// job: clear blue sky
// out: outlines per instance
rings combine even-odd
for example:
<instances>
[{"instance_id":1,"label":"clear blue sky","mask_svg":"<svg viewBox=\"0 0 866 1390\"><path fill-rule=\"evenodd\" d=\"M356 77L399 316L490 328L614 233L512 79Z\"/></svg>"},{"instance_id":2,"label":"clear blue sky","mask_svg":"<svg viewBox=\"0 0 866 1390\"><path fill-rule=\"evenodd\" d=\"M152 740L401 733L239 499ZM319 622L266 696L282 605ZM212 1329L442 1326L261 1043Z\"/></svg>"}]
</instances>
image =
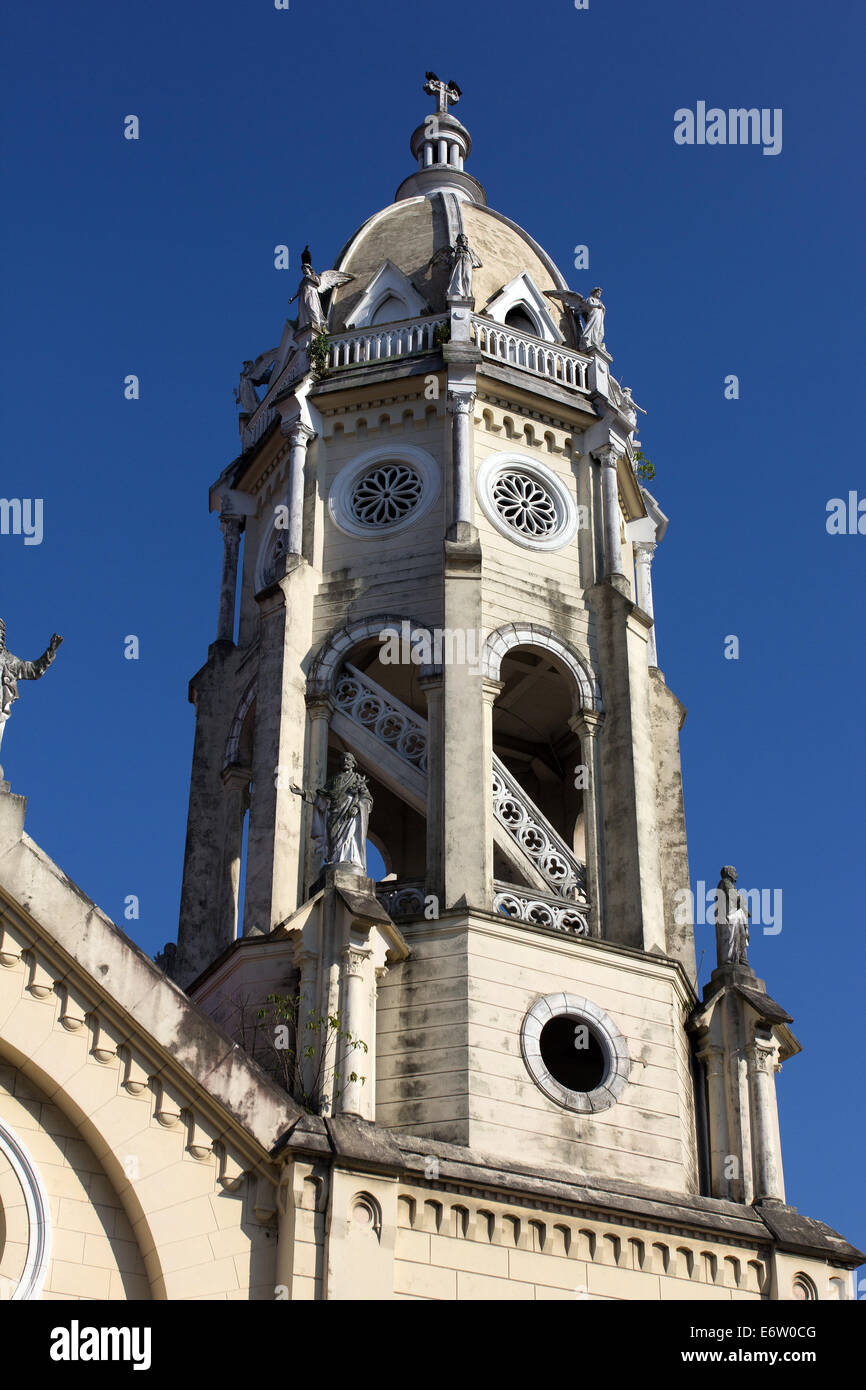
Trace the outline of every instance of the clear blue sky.
<instances>
[{"instance_id":1,"label":"clear blue sky","mask_svg":"<svg viewBox=\"0 0 866 1390\"><path fill-rule=\"evenodd\" d=\"M327 3L296 0L282 13L266 1L71 6L53 1L10 11L5 24L4 496L44 498L46 534L40 547L0 536L0 609L15 653L35 657L56 627L67 639L48 678L24 689L1 754L14 790L29 796L28 831L116 921L128 893L142 900L132 935L151 953L176 932L193 720L185 689L215 634L221 544L206 489L239 447L232 391L242 362L278 340L305 241L325 267L360 222L388 201L412 166L407 139L430 105L419 86L428 67L464 87L459 113L474 137L469 169L485 183L490 203L530 230L579 289L604 286L614 370L648 411L641 439L658 472L653 488L672 522L654 565L660 665L689 712L682 740L692 876L714 886L722 862L736 863L744 886L783 890L783 932L754 939L753 965L794 1019L804 1049L779 1079L789 1200L866 1245L861 1173L864 886L863 586L866 537L826 534L827 499L866 489L862 456L862 5L795 0L731 0L725 5L596 0L579 13L570 0ZM783 152L770 158L758 148L675 146L673 111L697 104L783 108ZM293 270L274 270L273 246L292 247ZM141 376L141 400L123 401L125 374ZM573 246L590 246L590 272L573 271ZM140 116L140 141L122 139L122 119ZM141 660L122 659L128 633L141 638ZM726 635L740 637L740 660L723 659ZM740 400L724 400L724 377L739 376Z\"/></svg>"}]
</instances>

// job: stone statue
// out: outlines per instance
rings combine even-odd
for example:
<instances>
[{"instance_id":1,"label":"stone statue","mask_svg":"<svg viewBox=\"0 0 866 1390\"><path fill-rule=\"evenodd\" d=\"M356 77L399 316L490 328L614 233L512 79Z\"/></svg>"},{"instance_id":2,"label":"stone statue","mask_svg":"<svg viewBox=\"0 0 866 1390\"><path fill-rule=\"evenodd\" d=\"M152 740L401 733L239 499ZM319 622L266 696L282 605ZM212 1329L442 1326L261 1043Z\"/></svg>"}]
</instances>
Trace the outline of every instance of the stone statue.
<instances>
[{"instance_id":1,"label":"stone statue","mask_svg":"<svg viewBox=\"0 0 866 1390\"><path fill-rule=\"evenodd\" d=\"M749 942L749 910L747 897L736 888L737 872L733 866L723 866L716 892L716 933L717 965L748 965L747 949Z\"/></svg>"},{"instance_id":2,"label":"stone statue","mask_svg":"<svg viewBox=\"0 0 866 1390\"><path fill-rule=\"evenodd\" d=\"M250 414L254 413L260 403L255 387L265 384L271 379L276 353L276 349L258 356L254 361L248 359L243 362L239 385L234 394L236 402L240 408L241 413Z\"/></svg>"},{"instance_id":3,"label":"stone statue","mask_svg":"<svg viewBox=\"0 0 866 1390\"><path fill-rule=\"evenodd\" d=\"M473 270L483 265L470 246L465 233L458 233L454 246L443 247L436 251L429 262L431 266L447 261L451 268L450 276L446 292L446 298L472 299Z\"/></svg>"},{"instance_id":4,"label":"stone statue","mask_svg":"<svg viewBox=\"0 0 866 1390\"><path fill-rule=\"evenodd\" d=\"M575 291L545 291L546 296L556 300L572 311L576 318L580 347L584 350L596 348L604 348L604 329L605 307L601 300L602 288L598 286L593 288L589 297L585 298Z\"/></svg>"},{"instance_id":5,"label":"stone statue","mask_svg":"<svg viewBox=\"0 0 866 1390\"><path fill-rule=\"evenodd\" d=\"M366 870L365 847L369 818L373 803L366 777L356 770L356 760L350 752L342 757L342 769L312 794L293 784L291 790L313 806L312 843L326 864L351 864Z\"/></svg>"},{"instance_id":6,"label":"stone statue","mask_svg":"<svg viewBox=\"0 0 866 1390\"><path fill-rule=\"evenodd\" d=\"M53 634L47 649L37 660L30 662L15 657L6 647L6 623L0 620L0 743L14 703L18 698L17 681L22 680L35 680L41 677L52 662L63 639L59 634Z\"/></svg>"},{"instance_id":7,"label":"stone statue","mask_svg":"<svg viewBox=\"0 0 866 1390\"><path fill-rule=\"evenodd\" d=\"M346 283L354 279L354 275L334 270L328 270L319 275L313 269L308 245L301 254L303 277L297 293L290 302L298 301L299 308L297 328L299 332L312 327L321 332L326 329L326 316L322 308L321 297L327 290Z\"/></svg>"}]
</instances>

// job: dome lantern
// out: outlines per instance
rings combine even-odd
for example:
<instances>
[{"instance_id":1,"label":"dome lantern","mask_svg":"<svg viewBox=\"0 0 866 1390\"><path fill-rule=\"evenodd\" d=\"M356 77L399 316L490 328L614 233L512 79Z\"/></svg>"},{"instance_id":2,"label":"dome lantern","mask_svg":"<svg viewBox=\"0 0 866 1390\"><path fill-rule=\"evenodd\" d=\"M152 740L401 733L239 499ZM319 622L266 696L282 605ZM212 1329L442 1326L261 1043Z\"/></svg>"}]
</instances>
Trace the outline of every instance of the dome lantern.
<instances>
[{"instance_id":1,"label":"dome lantern","mask_svg":"<svg viewBox=\"0 0 866 1390\"><path fill-rule=\"evenodd\" d=\"M468 131L456 117L450 114L449 107L456 104L463 93L454 81L443 82L433 72L427 72L423 90L436 98L436 108L413 133L410 140L410 148L419 168L401 184L395 196L396 201L420 195L427 196L436 192L449 191L468 201L486 205L486 196L482 185L464 170L464 163L471 150L472 142Z\"/></svg>"}]
</instances>

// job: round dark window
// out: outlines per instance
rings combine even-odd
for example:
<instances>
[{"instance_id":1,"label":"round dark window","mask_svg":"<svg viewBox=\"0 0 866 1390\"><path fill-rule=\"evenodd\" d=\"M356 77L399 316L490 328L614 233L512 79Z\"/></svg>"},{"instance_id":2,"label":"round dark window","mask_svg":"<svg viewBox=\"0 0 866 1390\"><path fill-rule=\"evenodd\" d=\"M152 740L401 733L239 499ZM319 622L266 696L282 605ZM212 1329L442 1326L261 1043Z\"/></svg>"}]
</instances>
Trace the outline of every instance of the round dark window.
<instances>
[{"instance_id":1,"label":"round dark window","mask_svg":"<svg viewBox=\"0 0 866 1390\"><path fill-rule=\"evenodd\" d=\"M567 1015L558 1015L545 1024L541 1033L539 1043L543 1062L551 1076L562 1086L574 1092L591 1092L603 1083L608 1069L606 1052L596 1035L583 1020Z\"/></svg>"}]
</instances>

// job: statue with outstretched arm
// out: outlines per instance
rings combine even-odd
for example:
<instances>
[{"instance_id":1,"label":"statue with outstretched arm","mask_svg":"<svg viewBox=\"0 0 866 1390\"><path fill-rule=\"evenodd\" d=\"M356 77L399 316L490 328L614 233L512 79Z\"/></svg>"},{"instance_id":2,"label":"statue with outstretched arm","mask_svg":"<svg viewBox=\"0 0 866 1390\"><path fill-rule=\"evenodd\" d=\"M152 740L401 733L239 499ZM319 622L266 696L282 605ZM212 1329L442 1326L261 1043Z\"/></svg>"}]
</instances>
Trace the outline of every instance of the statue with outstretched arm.
<instances>
[{"instance_id":1,"label":"statue with outstretched arm","mask_svg":"<svg viewBox=\"0 0 866 1390\"><path fill-rule=\"evenodd\" d=\"M18 680L38 680L50 666L63 639L59 634L53 634L47 649L40 657L33 661L25 661L13 655L6 647L6 623L0 620L0 745L14 703L18 698Z\"/></svg>"}]
</instances>

